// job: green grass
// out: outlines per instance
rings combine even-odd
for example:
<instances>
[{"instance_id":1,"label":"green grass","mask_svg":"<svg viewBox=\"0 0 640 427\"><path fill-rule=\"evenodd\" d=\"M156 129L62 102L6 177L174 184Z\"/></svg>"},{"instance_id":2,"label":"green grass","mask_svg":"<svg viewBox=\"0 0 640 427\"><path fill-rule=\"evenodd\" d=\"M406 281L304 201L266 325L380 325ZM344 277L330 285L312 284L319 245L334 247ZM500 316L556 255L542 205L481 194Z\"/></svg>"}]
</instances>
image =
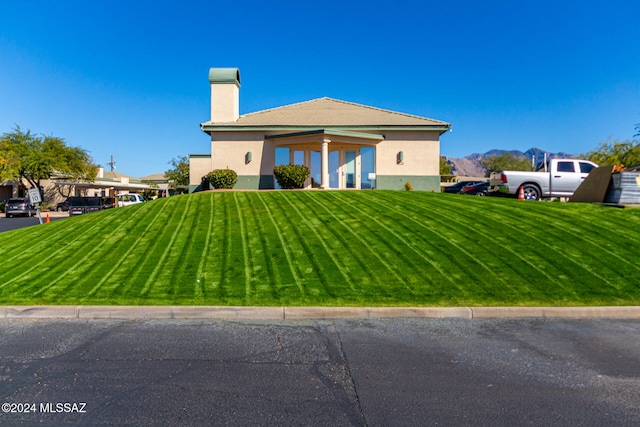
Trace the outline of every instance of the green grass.
<instances>
[{"instance_id":1,"label":"green grass","mask_svg":"<svg viewBox=\"0 0 640 427\"><path fill-rule=\"evenodd\" d=\"M0 300L2 304L227 305L425 306L534 305L637 305L640 301L640 209L618 209L586 204L520 202L513 200L418 192L372 191L282 191L278 192L218 192L179 196L3 233L0 248Z\"/></svg>"}]
</instances>

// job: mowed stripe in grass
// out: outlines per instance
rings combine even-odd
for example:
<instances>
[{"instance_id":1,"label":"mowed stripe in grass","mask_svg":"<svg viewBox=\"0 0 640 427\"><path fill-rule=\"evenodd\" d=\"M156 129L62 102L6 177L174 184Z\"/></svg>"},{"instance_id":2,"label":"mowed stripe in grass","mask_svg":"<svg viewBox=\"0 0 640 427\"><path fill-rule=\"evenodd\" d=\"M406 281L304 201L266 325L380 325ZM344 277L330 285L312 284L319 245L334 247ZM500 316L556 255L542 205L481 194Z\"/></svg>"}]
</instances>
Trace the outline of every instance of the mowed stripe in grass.
<instances>
[{"instance_id":1,"label":"mowed stripe in grass","mask_svg":"<svg viewBox=\"0 0 640 427\"><path fill-rule=\"evenodd\" d=\"M637 304L640 300L640 266L636 259L640 250L640 209L618 209L582 204L522 202L515 200L417 192L373 191L282 191L274 192L216 192L179 196L4 233L6 244L1 246L0 297L3 304L276 305L378 306L473 305L580 305Z\"/></svg>"}]
</instances>

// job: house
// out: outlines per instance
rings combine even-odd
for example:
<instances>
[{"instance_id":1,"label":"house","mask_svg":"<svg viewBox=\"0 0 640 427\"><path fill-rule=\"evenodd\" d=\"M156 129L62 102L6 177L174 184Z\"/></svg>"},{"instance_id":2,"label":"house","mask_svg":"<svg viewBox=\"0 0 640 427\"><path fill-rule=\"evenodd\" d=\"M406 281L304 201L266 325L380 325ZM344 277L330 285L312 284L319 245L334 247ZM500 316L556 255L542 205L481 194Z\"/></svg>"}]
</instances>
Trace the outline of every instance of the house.
<instances>
[{"instance_id":1,"label":"house","mask_svg":"<svg viewBox=\"0 0 640 427\"><path fill-rule=\"evenodd\" d=\"M278 188L273 175L273 166L285 164L301 164L310 168L310 177L305 184L305 188L338 189L404 189L405 183L409 181L415 190L440 191L439 163L441 135L452 127L446 122L325 97L239 116L240 71L236 68L210 68L209 75L211 94L211 116L209 121L201 124L201 129L211 137L211 154L190 154L190 192L201 190L201 178L212 170L230 168L238 174L237 189L269 189Z\"/></svg>"}]
</instances>

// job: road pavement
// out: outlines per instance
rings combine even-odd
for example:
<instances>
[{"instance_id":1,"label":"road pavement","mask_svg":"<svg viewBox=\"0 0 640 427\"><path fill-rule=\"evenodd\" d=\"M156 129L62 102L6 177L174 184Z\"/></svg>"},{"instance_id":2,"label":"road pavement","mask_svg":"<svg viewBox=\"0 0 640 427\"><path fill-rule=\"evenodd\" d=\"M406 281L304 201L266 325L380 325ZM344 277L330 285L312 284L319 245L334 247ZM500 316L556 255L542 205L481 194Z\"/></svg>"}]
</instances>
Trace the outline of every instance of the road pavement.
<instances>
[{"instance_id":1,"label":"road pavement","mask_svg":"<svg viewBox=\"0 0 640 427\"><path fill-rule=\"evenodd\" d=\"M6 218L4 213L0 213L0 232L3 232L17 229L41 224L38 217L18 217ZM49 215L50 221L53 221L68 218L68 212L41 212L42 221L44 226L46 220L46 216Z\"/></svg>"},{"instance_id":2,"label":"road pavement","mask_svg":"<svg viewBox=\"0 0 640 427\"><path fill-rule=\"evenodd\" d=\"M416 319L234 320L196 319L45 319L19 318L0 320L0 386L0 425L350 425L362 426L451 425L518 425L638 425L640 421L640 323L636 320L574 319Z\"/></svg>"}]
</instances>

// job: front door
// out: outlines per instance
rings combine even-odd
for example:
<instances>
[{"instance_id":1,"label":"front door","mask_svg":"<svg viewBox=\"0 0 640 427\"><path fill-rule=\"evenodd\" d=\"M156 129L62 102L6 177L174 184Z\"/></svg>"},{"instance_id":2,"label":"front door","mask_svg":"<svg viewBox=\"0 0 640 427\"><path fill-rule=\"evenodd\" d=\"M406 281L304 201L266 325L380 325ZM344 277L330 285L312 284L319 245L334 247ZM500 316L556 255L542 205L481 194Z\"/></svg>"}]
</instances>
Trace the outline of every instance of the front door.
<instances>
[{"instance_id":1,"label":"front door","mask_svg":"<svg viewBox=\"0 0 640 427\"><path fill-rule=\"evenodd\" d=\"M356 151L345 151L345 157L344 176L345 180L344 184L344 188L356 188Z\"/></svg>"}]
</instances>

